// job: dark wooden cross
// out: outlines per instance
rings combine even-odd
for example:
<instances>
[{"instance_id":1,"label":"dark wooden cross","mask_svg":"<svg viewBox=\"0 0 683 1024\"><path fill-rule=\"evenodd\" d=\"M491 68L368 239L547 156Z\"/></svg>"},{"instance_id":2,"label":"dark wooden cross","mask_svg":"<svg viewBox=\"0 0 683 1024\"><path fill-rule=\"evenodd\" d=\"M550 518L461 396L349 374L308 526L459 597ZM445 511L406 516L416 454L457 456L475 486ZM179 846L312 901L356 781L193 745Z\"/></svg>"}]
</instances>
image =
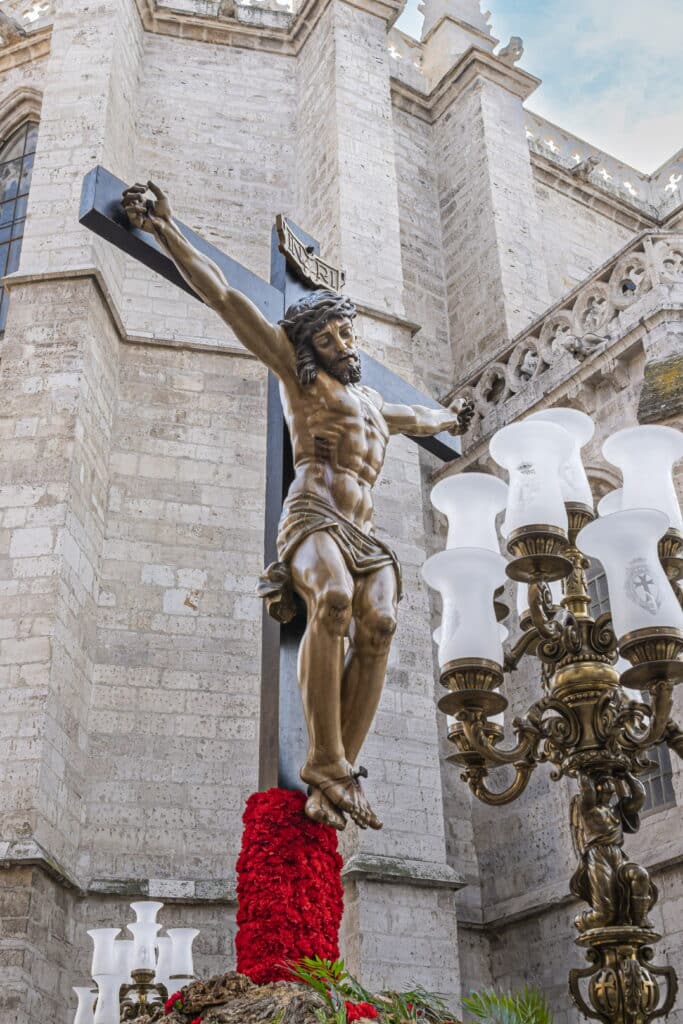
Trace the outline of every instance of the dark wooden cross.
<instances>
[{"instance_id":1,"label":"dark wooden cross","mask_svg":"<svg viewBox=\"0 0 683 1024\"><path fill-rule=\"evenodd\" d=\"M278 785L289 789L303 788L298 772L305 759L307 747L305 722L297 685L297 653L305 625L304 613L283 627L267 614L264 604L262 630L262 671L259 784L262 789ZM320 245L292 223L279 217L272 234L270 284L207 242L180 222L175 222L188 241L220 267L231 286L247 295L268 320L274 323L283 317L285 309L295 300L317 287L327 286L337 290L344 277L319 258ZM79 218L81 224L202 302L151 235L131 227L120 200L127 185L99 166L84 177ZM294 475L291 448L281 405L277 377L268 374L266 488L266 506L264 539L265 565L276 560L278 523L283 502ZM361 352L362 380L390 402L439 408L439 404L366 354ZM460 456L460 441L446 432L413 440L445 462Z\"/></svg>"}]
</instances>

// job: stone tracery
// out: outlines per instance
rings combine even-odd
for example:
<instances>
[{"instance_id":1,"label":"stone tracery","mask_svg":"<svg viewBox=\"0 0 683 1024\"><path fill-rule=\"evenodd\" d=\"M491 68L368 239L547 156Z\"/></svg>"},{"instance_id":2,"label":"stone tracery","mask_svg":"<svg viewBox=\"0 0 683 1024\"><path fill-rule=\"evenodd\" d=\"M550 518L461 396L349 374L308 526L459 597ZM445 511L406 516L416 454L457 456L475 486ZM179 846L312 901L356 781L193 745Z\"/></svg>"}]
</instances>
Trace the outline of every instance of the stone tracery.
<instances>
[{"instance_id":1,"label":"stone tracery","mask_svg":"<svg viewBox=\"0 0 683 1024\"><path fill-rule=\"evenodd\" d=\"M494 362L481 369L454 393L459 397L469 396L474 401L476 416L472 429L474 437L488 432L482 422L494 409L498 409L514 395L539 381L555 365L567 360L567 376L575 371L576 365L607 349L616 339L623 316L633 317L638 307L648 302L653 290L673 287L683 282L683 237L672 232L652 233L634 243L630 250L618 256L517 338L511 347Z\"/></svg>"}]
</instances>

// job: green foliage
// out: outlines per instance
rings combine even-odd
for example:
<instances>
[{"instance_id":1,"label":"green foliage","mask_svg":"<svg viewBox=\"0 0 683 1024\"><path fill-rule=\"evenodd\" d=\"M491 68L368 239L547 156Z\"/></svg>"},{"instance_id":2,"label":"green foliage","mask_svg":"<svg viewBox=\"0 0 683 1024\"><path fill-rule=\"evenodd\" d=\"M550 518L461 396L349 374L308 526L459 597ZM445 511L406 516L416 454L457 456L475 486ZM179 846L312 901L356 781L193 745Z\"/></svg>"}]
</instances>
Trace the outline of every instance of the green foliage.
<instances>
[{"instance_id":1,"label":"green foliage","mask_svg":"<svg viewBox=\"0 0 683 1024\"><path fill-rule=\"evenodd\" d=\"M473 1016L479 1024L553 1024L553 1016L544 997L537 989L526 987L522 993L497 993L491 990L473 994L468 998L463 1000L463 1005Z\"/></svg>"},{"instance_id":2,"label":"green foliage","mask_svg":"<svg viewBox=\"0 0 683 1024\"><path fill-rule=\"evenodd\" d=\"M379 1024L410 1024L415 1021L425 1024L444 1024L455 1020L454 1014L449 1010L438 996L418 986L412 992L398 993L384 993L380 996L370 993L352 976L348 973L342 960L331 962L314 956L288 965L295 979L309 985L323 997L328 1005L328 1009L316 1011L317 1020L322 1024L347 1024L345 1002L369 1003L380 1012Z\"/></svg>"}]
</instances>

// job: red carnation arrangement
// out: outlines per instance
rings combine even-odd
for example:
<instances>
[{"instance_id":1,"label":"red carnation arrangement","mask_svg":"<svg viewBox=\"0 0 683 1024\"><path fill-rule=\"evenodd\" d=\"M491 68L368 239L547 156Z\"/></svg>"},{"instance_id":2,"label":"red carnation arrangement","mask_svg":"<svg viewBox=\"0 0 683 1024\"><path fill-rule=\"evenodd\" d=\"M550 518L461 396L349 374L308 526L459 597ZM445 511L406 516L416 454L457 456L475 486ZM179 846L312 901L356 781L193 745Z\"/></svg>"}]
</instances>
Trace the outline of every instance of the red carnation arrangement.
<instances>
[{"instance_id":1,"label":"red carnation arrangement","mask_svg":"<svg viewBox=\"0 0 683 1024\"><path fill-rule=\"evenodd\" d=\"M366 1003L352 1003L346 1000L345 1004L347 1017L347 1022L359 1021L369 1019L378 1019L379 1015L378 1011L372 1004Z\"/></svg>"},{"instance_id":2,"label":"red carnation arrangement","mask_svg":"<svg viewBox=\"0 0 683 1024\"><path fill-rule=\"evenodd\" d=\"M304 813L306 797L300 792L275 788L265 792L253 794L248 800L243 818L244 826L241 852L238 861L237 970L258 984L291 979L292 975L286 964L315 955L333 961L339 957L339 930L343 913L342 860L338 852L337 833L333 828L313 822Z\"/></svg>"},{"instance_id":3,"label":"red carnation arrangement","mask_svg":"<svg viewBox=\"0 0 683 1024\"><path fill-rule=\"evenodd\" d=\"M181 992L179 991L172 994L165 1002L164 1007L166 1015L170 1015L175 1010L181 1010L184 1004L184 1000Z\"/></svg>"}]
</instances>

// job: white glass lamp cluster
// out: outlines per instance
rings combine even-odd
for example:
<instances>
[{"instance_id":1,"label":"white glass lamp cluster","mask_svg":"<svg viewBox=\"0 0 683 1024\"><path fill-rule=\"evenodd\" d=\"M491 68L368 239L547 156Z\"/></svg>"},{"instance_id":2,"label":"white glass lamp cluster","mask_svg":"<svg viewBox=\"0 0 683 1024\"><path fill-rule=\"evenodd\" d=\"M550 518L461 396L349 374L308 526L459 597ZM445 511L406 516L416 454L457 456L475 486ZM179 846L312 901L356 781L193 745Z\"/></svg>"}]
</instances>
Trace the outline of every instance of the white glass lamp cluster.
<instances>
[{"instance_id":1,"label":"white glass lamp cluster","mask_svg":"<svg viewBox=\"0 0 683 1024\"><path fill-rule=\"evenodd\" d=\"M596 520L592 495L580 452L594 434L592 418L574 409L555 409L537 413L500 430L489 443L492 459L508 473L509 484L486 474L466 473L441 480L432 490L432 503L449 518L446 549L429 558L423 568L424 581L442 595L442 620L437 635L442 681L452 690L473 690L477 663L492 670L482 688L495 689L502 677L503 652L492 596L507 575L519 582L518 609L522 621L529 611L528 583L551 582L555 604L561 600L561 581L572 567L567 557L569 519L582 526L575 543L583 553L599 560L605 569L615 632L623 655L635 664L643 660L643 648L633 643L646 632L675 638L668 660L679 661L683 634L683 613L675 582L683 570L683 522L673 479L673 467L683 456L683 432L669 427L643 426L617 431L603 445L604 458L621 470L624 485L601 502ZM507 564L500 551L495 518L505 509L501 531L513 560ZM462 707L464 700L448 696L440 704L443 711Z\"/></svg>"},{"instance_id":2,"label":"white glass lamp cluster","mask_svg":"<svg viewBox=\"0 0 683 1024\"><path fill-rule=\"evenodd\" d=\"M636 667L623 674L623 682L634 687L656 677L657 662L678 661L683 640L683 613L679 581L683 567L683 519L674 481L673 468L683 457L683 432L670 427L648 425L623 429L611 436L602 447L606 460L621 470L624 485L603 498L598 507L600 517L580 531L577 542L584 553L601 561L606 574L613 624L621 654ZM683 675L683 663L679 670L669 664L669 676Z\"/></svg>"},{"instance_id":3,"label":"white glass lamp cluster","mask_svg":"<svg viewBox=\"0 0 683 1024\"><path fill-rule=\"evenodd\" d=\"M165 935L159 935L163 925L156 918L164 903L152 901L140 901L130 905L137 919L126 926L133 939L119 939L121 928L100 928L87 931L93 942L91 973L96 989L85 987L73 988L79 1000L74 1024L119 1024L121 1015L120 995L122 986L135 984L134 972L142 971L153 972L154 985L165 987L168 995L190 983L194 978L192 945L199 931L193 928L168 928Z\"/></svg>"}]
</instances>

